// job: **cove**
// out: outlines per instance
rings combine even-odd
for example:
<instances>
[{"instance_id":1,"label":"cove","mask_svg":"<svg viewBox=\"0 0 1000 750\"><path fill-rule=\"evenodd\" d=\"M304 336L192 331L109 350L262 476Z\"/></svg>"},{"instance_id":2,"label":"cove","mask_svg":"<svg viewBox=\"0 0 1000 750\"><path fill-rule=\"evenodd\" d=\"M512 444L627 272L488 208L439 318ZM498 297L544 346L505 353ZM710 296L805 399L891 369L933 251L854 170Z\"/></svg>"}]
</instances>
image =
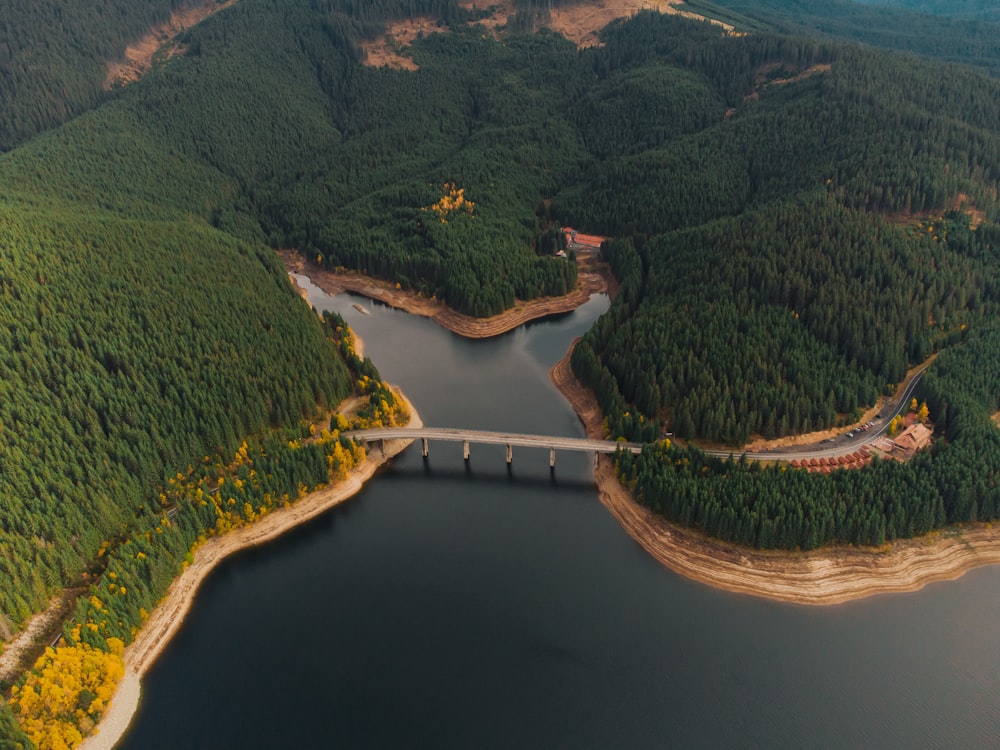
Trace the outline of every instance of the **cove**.
<instances>
[{"instance_id":1,"label":"cove","mask_svg":"<svg viewBox=\"0 0 1000 750\"><path fill-rule=\"evenodd\" d=\"M144 679L142 705L122 748L256 748L337 746L350 748L989 747L1000 739L1000 653L993 647L1000 621L1000 570L987 567L916 592L821 608L787 605L721 592L684 580L658 564L627 536L598 501L585 455L561 454L553 477L545 451L518 450L508 474L503 447L476 446L466 467L459 446L435 444L426 465L414 445L351 501L266 547L246 551L220 566L202 590L183 628ZM428 425L584 436L576 417L547 379L548 370L608 306L601 296L571 314L527 326L493 340L465 341L421 319L345 295L328 298L300 277L315 307L337 309L365 341L365 348L387 380L401 386Z\"/></svg>"}]
</instances>

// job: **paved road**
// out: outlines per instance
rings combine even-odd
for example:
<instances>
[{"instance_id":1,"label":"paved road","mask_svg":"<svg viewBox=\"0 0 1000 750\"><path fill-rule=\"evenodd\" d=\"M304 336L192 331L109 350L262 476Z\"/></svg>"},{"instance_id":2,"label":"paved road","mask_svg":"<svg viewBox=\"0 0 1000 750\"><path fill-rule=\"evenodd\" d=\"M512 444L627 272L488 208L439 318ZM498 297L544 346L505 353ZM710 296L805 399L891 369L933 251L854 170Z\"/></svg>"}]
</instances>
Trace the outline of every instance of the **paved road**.
<instances>
[{"instance_id":1,"label":"paved road","mask_svg":"<svg viewBox=\"0 0 1000 750\"><path fill-rule=\"evenodd\" d=\"M504 445L599 453L615 453L619 447L624 447L634 453L641 452L642 444L566 437L495 432L448 428L404 428L395 427L348 431L343 433L345 437L365 439L369 442L378 440L401 439L422 439L442 441Z\"/></svg>"},{"instance_id":2,"label":"paved road","mask_svg":"<svg viewBox=\"0 0 1000 750\"><path fill-rule=\"evenodd\" d=\"M853 453L862 447L873 443L887 432L893 418L907 409L913 393L927 366L926 365L915 373L913 377L900 394L880 411L880 416L873 419L873 426L866 431L850 430L846 433L816 444L785 447L758 452L749 452L745 454L748 459L767 460L785 460L836 457ZM741 454L734 451L704 451L709 454L724 456ZM854 437L847 437L851 432Z\"/></svg>"},{"instance_id":3,"label":"paved road","mask_svg":"<svg viewBox=\"0 0 1000 750\"><path fill-rule=\"evenodd\" d=\"M447 428L416 428L394 427L346 431L344 437L364 439L369 442L394 439L418 439L541 448L598 453L615 453L621 446L634 453L641 452L642 444L578 438ZM920 379L927 366L918 370L900 394L883 409L867 431L852 430L845 434L810 445L792 446L742 454L735 450L704 450L706 454L725 457L744 455L751 460L783 460L837 457L850 454L873 442L886 433L893 418L905 410Z\"/></svg>"}]
</instances>

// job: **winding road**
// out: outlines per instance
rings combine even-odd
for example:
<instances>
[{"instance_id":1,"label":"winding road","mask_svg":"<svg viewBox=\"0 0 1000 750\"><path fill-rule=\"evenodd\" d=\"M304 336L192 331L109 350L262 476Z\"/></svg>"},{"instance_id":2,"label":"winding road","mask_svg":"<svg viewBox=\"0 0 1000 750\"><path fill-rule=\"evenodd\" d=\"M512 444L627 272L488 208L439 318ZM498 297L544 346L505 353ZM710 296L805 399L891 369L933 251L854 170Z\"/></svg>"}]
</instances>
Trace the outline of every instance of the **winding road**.
<instances>
[{"instance_id":1,"label":"winding road","mask_svg":"<svg viewBox=\"0 0 1000 750\"><path fill-rule=\"evenodd\" d=\"M470 455L469 443L507 445L507 463L512 460L513 446L550 449L554 466L555 450L611 454L622 448L637 454L641 452L642 444L619 441L499 432L452 428L426 428L390 427L348 431L343 433L345 437L362 439L369 443L390 439L423 440L423 454L428 455L427 440L463 442L465 459ZM893 418L905 410L927 365L917 370L898 396L880 411L868 431L856 428L836 437L827 439L815 444L784 447L755 452L741 452L737 450L703 450L705 454L723 457L741 455L751 460L779 460L834 458L852 453L864 446L872 443L887 432Z\"/></svg>"},{"instance_id":2,"label":"winding road","mask_svg":"<svg viewBox=\"0 0 1000 750\"><path fill-rule=\"evenodd\" d=\"M919 381L929 364L924 364L913 376L897 397L883 408L872 422L873 426L865 431L855 428L842 435L828 439L816 444L785 447L756 452L748 452L744 454L747 459L760 460L782 460L822 458L831 458L849 454L885 435L893 418L905 411ZM706 451L705 453L722 456L739 455L736 451Z\"/></svg>"}]
</instances>

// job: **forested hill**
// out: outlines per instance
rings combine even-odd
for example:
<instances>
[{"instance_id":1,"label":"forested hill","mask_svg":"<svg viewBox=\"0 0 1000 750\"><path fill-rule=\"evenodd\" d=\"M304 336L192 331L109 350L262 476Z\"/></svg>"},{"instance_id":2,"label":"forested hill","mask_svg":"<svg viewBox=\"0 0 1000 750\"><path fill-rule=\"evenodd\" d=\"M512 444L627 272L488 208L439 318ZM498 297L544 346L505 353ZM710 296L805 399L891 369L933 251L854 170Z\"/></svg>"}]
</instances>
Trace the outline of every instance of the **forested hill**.
<instances>
[{"instance_id":1,"label":"forested hill","mask_svg":"<svg viewBox=\"0 0 1000 750\"><path fill-rule=\"evenodd\" d=\"M877 47L907 52L927 58L962 63L1000 77L1000 8L989 0L849 0L688 0L686 4L698 13L734 23L737 27L752 30L765 28L775 32L799 34L859 42Z\"/></svg>"},{"instance_id":2,"label":"forested hill","mask_svg":"<svg viewBox=\"0 0 1000 750\"><path fill-rule=\"evenodd\" d=\"M108 265L58 278L72 286L145 256L187 278L202 246L233 265L213 278L217 285L245 273L275 273L260 243L298 247L328 263L384 275L477 315L497 312L521 298L564 291L573 282L573 264L552 256L555 221L613 234L609 255L623 284L622 298L580 346L575 365L600 394L613 431L647 438L663 428L738 444L750 433L777 435L825 425L868 404L914 362L996 319L997 271L992 240L1000 175L1000 83L967 70L847 45L759 33L734 38L713 26L648 12L607 29L604 47L580 52L556 34L494 38L452 2L382 2L355 10L343 0L244 0L188 32L188 54L126 89L100 108L6 155L0 166L10 221L11 258L25 267L4 289L38 303L38 325L49 326L51 268L31 264L105 261ZM415 42L416 73L362 66L359 40L379 29L379 19L416 11L447 15L451 29ZM184 423L223 445L263 423L302 413L304 390L291 401L228 420L191 418ZM106 336L90 355L113 380L143 371L128 364L134 333ZM47 351L49 341L90 351L83 335L27 334L11 328L10 353ZM150 459L121 455L129 475L151 479L164 461L180 460L195 444ZM124 326L177 322L164 312L120 315ZM197 331L221 313L205 310L210 293L184 323ZM261 336L277 330L270 316L260 318ZM88 252L56 251L72 238ZM968 211L986 223L970 232ZM22 413L4 423L32 424ZM49 401L62 409L62 390ZM247 335L234 321L231 335Z\"/></svg>"},{"instance_id":3,"label":"forested hill","mask_svg":"<svg viewBox=\"0 0 1000 750\"><path fill-rule=\"evenodd\" d=\"M941 352L921 388L941 437L934 453L906 466L890 462L829 478L706 459L696 452L653 448L636 460L623 456L620 470L640 500L669 518L743 545L810 548L836 541L870 545L927 531L946 523L999 517L1000 435L989 418L1000 408L1000 317L1000 231L996 225L1000 174L1000 91L997 81L949 66L863 49L756 33L739 39L705 38L693 49L690 34L674 35L671 20L647 16L609 30L601 57L608 83L586 112L584 133L601 134L615 111L632 113L629 130L640 135L601 155L578 185L561 190L552 203L552 213L616 236L606 249L621 284L620 296L573 352L574 370L598 393L611 433L651 441L664 430L740 445L753 433L769 437L847 423L934 350ZM655 77L644 78L644 93L625 103L616 98L646 69L661 77L672 64L686 69L731 107L723 120L668 138L656 132L661 119L648 113Z\"/></svg>"},{"instance_id":4,"label":"forested hill","mask_svg":"<svg viewBox=\"0 0 1000 750\"><path fill-rule=\"evenodd\" d=\"M857 0L861 3L878 6L896 7L918 12L970 20L1000 22L1000 8L994 0Z\"/></svg>"},{"instance_id":5,"label":"forested hill","mask_svg":"<svg viewBox=\"0 0 1000 750\"><path fill-rule=\"evenodd\" d=\"M250 518L261 509L241 495L251 484L245 437L272 502L340 465L336 447L280 461L298 445L294 424L357 384L374 389L371 370L351 359L335 321L323 328L291 291L269 247L297 247L325 263L379 274L472 314L496 313L522 298L565 292L574 282L575 265L556 256L560 224L611 234L607 250L622 292L574 353L575 372L596 390L613 434L652 440L664 430L738 444L750 434L779 435L848 420L930 353L941 352L922 390L944 438L938 453L913 464L856 473L859 479L804 479L654 450L621 468L644 501L677 519L747 544L812 546L835 540L871 543L957 520L996 516L1000 440L988 417L1000 408L996 379L999 336L1000 81L962 67L824 40L764 33L733 37L716 26L647 12L609 27L602 47L582 51L555 33L494 35L452 0L243 0L187 32L187 52L85 114L0 156L0 389L0 578L0 631L22 621L60 587L102 570L101 550L142 583L122 588L153 601L203 527L230 512L204 500L169 533L161 517L174 504L173 483L213 482ZM416 72L365 67L361 43L393 18L438 13L445 29L413 43ZM124 592L101 604L116 611L83 633L131 632L143 606ZM156 560L137 529L172 540L166 563Z\"/></svg>"},{"instance_id":6,"label":"forested hill","mask_svg":"<svg viewBox=\"0 0 1000 750\"><path fill-rule=\"evenodd\" d=\"M31 136L62 123L94 106L106 95L104 88L108 62L120 59L129 43L148 31L151 26L169 18L171 10L185 4L185 0L0 0L0 151L5 151Z\"/></svg>"}]
</instances>

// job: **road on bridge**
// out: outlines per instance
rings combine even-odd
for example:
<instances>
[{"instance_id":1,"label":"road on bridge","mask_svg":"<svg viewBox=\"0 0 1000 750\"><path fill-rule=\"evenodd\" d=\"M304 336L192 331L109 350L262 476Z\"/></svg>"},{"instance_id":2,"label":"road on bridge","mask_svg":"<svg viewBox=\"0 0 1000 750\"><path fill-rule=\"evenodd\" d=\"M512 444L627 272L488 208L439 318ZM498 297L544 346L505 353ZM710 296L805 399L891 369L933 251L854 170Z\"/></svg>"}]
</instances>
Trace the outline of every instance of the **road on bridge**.
<instances>
[{"instance_id":1,"label":"road on bridge","mask_svg":"<svg viewBox=\"0 0 1000 750\"><path fill-rule=\"evenodd\" d=\"M346 431L342 434L346 437L363 439L369 443L381 440L400 439L423 440L424 455L427 455L427 440L464 443L465 458L469 458L469 447L470 443L502 445L507 447L507 463L512 461L512 447L530 447L550 450L550 465L554 466L555 451L567 451L612 454L623 448L637 454L642 451L642 444L619 441L595 440L579 438L513 433L507 433L455 428L420 428L393 427Z\"/></svg>"},{"instance_id":2,"label":"road on bridge","mask_svg":"<svg viewBox=\"0 0 1000 750\"><path fill-rule=\"evenodd\" d=\"M553 457L556 450L611 454L622 448L637 454L641 452L642 444L638 443L528 434L496 432L453 428L421 428L392 427L345 431L344 437L361 439L371 442L394 439L423 439L425 456L427 452L426 440L464 442L466 459L469 457L469 443L504 445L508 447L507 461L511 460L512 446L550 449ZM827 439L816 444L785 447L756 452L743 452L736 450L702 450L706 454L724 457L741 455L752 460L768 460L789 461L794 459L833 458L852 453L861 447L872 443L887 432L893 418L904 411L927 365L917 371L900 394L881 411L869 430L853 430L844 435Z\"/></svg>"}]
</instances>

